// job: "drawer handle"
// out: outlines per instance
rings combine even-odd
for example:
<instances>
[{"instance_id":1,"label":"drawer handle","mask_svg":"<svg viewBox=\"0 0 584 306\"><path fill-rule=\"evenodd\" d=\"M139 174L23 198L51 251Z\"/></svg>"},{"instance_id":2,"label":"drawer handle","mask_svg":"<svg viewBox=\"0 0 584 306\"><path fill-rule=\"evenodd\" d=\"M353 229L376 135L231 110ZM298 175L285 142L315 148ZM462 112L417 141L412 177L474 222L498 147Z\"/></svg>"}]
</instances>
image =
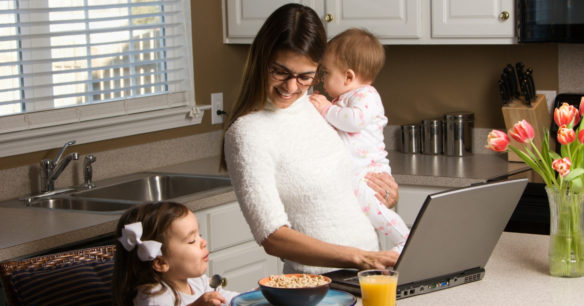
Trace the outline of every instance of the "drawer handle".
<instances>
[{"instance_id":1,"label":"drawer handle","mask_svg":"<svg viewBox=\"0 0 584 306\"><path fill-rule=\"evenodd\" d=\"M329 15L328 13L325 17L325 21L327 22L330 22L334 20L334 16L333 15L329 13Z\"/></svg>"},{"instance_id":2,"label":"drawer handle","mask_svg":"<svg viewBox=\"0 0 584 306\"><path fill-rule=\"evenodd\" d=\"M499 19L505 21L509 19L510 15L508 11L504 11L499 14Z\"/></svg>"}]
</instances>

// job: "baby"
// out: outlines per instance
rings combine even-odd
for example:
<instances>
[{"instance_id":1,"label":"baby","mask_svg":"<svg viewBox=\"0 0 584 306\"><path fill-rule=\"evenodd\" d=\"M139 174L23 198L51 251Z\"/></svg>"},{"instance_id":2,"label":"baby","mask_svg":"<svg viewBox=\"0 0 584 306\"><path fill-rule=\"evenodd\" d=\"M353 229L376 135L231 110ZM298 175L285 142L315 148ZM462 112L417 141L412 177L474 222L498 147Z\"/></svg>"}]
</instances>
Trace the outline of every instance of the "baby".
<instances>
[{"instance_id":1,"label":"baby","mask_svg":"<svg viewBox=\"0 0 584 306\"><path fill-rule=\"evenodd\" d=\"M161 202L141 205L126 211L119 220L116 233L119 238L116 246L113 285L115 305L227 305L237 293L225 290L221 286L215 291L209 284L209 279L205 274L208 266L209 254L206 240L200 236L198 223L194 214L184 205L171 202Z\"/></svg>"},{"instance_id":2,"label":"baby","mask_svg":"<svg viewBox=\"0 0 584 306\"><path fill-rule=\"evenodd\" d=\"M326 97L317 93L310 96L310 101L322 115L337 131L343 141L350 149L353 160L353 185L363 211L367 215L378 232L390 238L394 245L393 250L401 253L409 232L409 230L399 215L387 207L375 197L376 192L367 186L365 174L369 172L386 172L391 174L391 170L385 149L383 130L388 121L384 114L383 104L377 91L371 84L385 63L385 52L383 47L372 33L358 29L349 29L337 35L330 41L319 70L325 91L334 99L331 104Z\"/></svg>"}]
</instances>

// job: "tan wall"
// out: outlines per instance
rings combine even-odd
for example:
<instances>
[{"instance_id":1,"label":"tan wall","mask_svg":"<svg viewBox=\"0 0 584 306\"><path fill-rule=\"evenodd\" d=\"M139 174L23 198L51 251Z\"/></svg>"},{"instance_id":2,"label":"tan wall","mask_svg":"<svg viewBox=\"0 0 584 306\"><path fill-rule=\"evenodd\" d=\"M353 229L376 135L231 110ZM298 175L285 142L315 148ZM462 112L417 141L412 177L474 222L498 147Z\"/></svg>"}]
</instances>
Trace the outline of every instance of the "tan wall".
<instances>
[{"instance_id":1,"label":"tan wall","mask_svg":"<svg viewBox=\"0 0 584 306\"><path fill-rule=\"evenodd\" d=\"M375 83L383 99L390 122L393 125L417 122L423 119L439 119L445 112L462 111L475 112L475 127L488 128L504 128L504 123L501 111L501 100L498 93L497 82L504 67L510 63L514 64L519 61L534 69L534 79L537 89L550 90L558 90L558 48L556 44L537 44L529 45L470 46L466 45L434 46L387 46L387 62Z\"/></svg>"},{"instance_id":2,"label":"tan wall","mask_svg":"<svg viewBox=\"0 0 584 306\"><path fill-rule=\"evenodd\" d=\"M471 111L475 113L475 127L504 127L496 85L501 70L508 63L523 61L525 65L534 69L535 81L538 89L558 89L558 49L556 44L544 45L480 46L387 46L388 61L375 83L383 98L392 125L414 122L429 118L437 118L450 111ZM248 48L248 45L226 45L222 43L221 1L192 1L195 86L196 101L200 104L210 104L210 93L223 91L225 107L228 111L237 94L240 78ZM222 127L210 125L210 116L206 114L201 125L175 129L76 146L76 151L82 154L97 152L217 130ZM41 159L54 156L57 150L51 150L0 158L0 170L24 165L37 164Z\"/></svg>"}]
</instances>

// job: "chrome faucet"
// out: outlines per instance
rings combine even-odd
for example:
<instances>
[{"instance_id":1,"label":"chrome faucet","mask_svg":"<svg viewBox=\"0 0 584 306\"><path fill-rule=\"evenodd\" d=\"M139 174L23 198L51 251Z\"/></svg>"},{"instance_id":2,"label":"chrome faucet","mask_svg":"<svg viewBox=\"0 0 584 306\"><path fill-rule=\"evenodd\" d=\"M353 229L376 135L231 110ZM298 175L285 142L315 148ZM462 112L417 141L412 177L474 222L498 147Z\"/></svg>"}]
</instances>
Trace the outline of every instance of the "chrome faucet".
<instances>
[{"instance_id":1,"label":"chrome faucet","mask_svg":"<svg viewBox=\"0 0 584 306\"><path fill-rule=\"evenodd\" d=\"M95 187L95 183L94 185L92 181L93 174L92 163L96 162L96 158L94 155L90 154L85 156L84 163L84 187L88 189Z\"/></svg>"},{"instance_id":2,"label":"chrome faucet","mask_svg":"<svg viewBox=\"0 0 584 306\"><path fill-rule=\"evenodd\" d=\"M71 153L68 155L61 161L60 160L63 154L68 147L76 143L77 141L73 140L68 142L64 145L56 156L54 160L47 159L43 159L40 163L41 171L41 192L47 192L54 191L54 183L60 175L70 162L72 160L78 160L79 156L76 152Z\"/></svg>"}]
</instances>

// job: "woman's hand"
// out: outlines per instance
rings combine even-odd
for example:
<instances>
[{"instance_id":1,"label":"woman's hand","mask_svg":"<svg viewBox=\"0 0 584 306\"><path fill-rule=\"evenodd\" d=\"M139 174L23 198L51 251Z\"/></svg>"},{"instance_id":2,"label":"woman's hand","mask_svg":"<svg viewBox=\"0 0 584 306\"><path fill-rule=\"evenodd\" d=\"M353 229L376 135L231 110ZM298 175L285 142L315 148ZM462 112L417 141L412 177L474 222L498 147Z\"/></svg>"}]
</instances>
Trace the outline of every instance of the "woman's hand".
<instances>
[{"instance_id":1,"label":"woman's hand","mask_svg":"<svg viewBox=\"0 0 584 306\"><path fill-rule=\"evenodd\" d=\"M225 299L219 292L215 291L211 291L205 293L189 306L203 306L214 305L212 306L220 305L227 302L226 301Z\"/></svg>"},{"instance_id":2,"label":"woman's hand","mask_svg":"<svg viewBox=\"0 0 584 306\"><path fill-rule=\"evenodd\" d=\"M400 254L394 251L388 250L386 251L370 252L366 252L362 254L357 268L360 270L373 269L385 269L388 267L392 267L396 264Z\"/></svg>"},{"instance_id":3,"label":"woman's hand","mask_svg":"<svg viewBox=\"0 0 584 306\"><path fill-rule=\"evenodd\" d=\"M375 191L376 191L376 198L382 203L389 208L393 208L397 203L399 199L398 185L392 176L385 172L379 173L375 173L371 172L364 175L367 180L367 185Z\"/></svg>"}]
</instances>

